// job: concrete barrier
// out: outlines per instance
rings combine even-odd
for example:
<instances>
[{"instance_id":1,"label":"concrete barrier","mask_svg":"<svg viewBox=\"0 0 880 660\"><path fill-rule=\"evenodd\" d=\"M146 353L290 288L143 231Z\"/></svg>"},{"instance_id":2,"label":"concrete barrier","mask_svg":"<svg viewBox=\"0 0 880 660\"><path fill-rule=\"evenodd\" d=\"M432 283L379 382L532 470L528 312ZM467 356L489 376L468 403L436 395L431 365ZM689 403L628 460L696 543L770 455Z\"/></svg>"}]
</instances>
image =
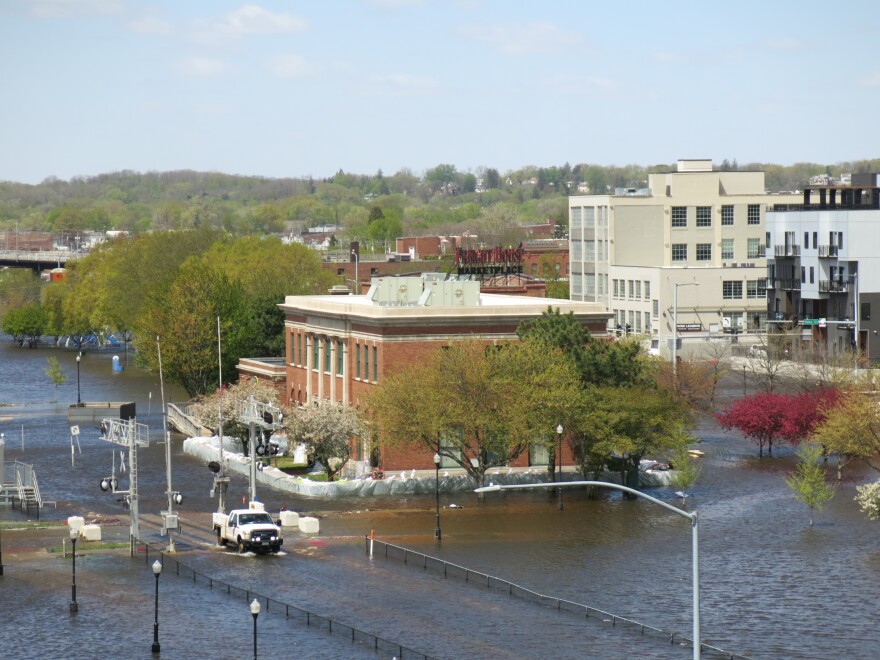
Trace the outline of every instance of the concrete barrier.
<instances>
[{"instance_id":1,"label":"concrete barrier","mask_svg":"<svg viewBox=\"0 0 880 660\"><path fill-rule=\"evenodd\" d=\"M319 519L312 517L299 517L299 530L304 533L314 534L319 532Z\"/></svg>"},{"instance_id":2,"label":"concrete barrier","mask_svg":"<svg viewBox=\"0 0 880 660\"><path fill-rule=\"evenodd\" d=\"M300 523L300 517L298 513L293 511L289 511L285 510L280 512L281 527L298 527Z\"/></svg>"},{"instance_id":3,"label":"concrete barrier","mask_svg":"<svg viewBox=\"0 0 880 660\"><path fill-rule=\"evenodd\" d=\"M85 524L79 530L80 538L86 541L100 541L102 537L101 529L100 525L94 524Z\"/></svg>"}]
</instances>

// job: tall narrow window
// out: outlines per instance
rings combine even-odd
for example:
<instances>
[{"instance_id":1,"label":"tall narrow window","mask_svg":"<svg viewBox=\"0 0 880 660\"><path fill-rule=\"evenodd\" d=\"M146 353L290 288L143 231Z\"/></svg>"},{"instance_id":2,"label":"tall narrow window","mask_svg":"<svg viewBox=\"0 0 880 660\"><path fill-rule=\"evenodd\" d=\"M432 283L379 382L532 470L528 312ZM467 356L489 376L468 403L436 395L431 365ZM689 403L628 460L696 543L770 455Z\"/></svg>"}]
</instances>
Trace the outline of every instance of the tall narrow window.
<instances>
[{"instance_id":1,"label":"tall narrow window","mask_svg":"<svg viewBox=\"0 0 880 660\"><path fill-rule=\"evenodd\" d=\"M325 338L324 343L324 373L331 373L331 342L329 338Z\"/></svg>"},{"instance_id":2,"label":"tall narrow window","mask_svg":"<svg viewBox=\"0 0 880 660\"><path fill-rule=\"evenodd\" d=\"M734 223L734 209L733 205L723 205L721 210L722 214L721 222L722 226L732 226Z\"/></svg>"},{"instance_id":3,"label":"tall narrow window","mask_svg":"<svg viewBox=\"0 0 880 660\"><path fill-rule=\"evenodd\" d=\"M336 373L339 375L343 375L344 365L344 344L342 341L338 341L337 346L337 369Z\"/></svg>"},{"instance_id":4,"label":"tall narrow window","mask_svg":"<svg viewBox=\"0 0 880 660\"><path fill-rule=\"evenodd\" d=\"M377 350L378 352L377 346L374 345L372 351L373 349L373 381L376 382L378 381L378 363Z\"/></svg>"},{"instance_id":5,"label":"tall narrow window","mask_svg":"<svg viewBox=\"0 0 880 660\"><path fill-rule=\"evenodd\" d=\"M312 347L313 351L312 362L312 368L317 371L320 367L319 356L319 347L320 341L318 337L312 335Z\"/></svg>"},{"instance_id":6,"label":"tall narrow window","mask_svg":"<svg viewBox=\"0 0 880 660\"><path fill-rule=\"evenodd\" d=\"M355 359L356 365L355 378L360 380L361 376L361 344L355 344Z\"/></svg>"},{"instance_id":7,"label":"tall narrow window","mask_svg":"<svg viewBox=\"0 0 880 660\"><path fill-rule=\"evenodd\" d=\"M747 225L756 225L760 224L760 204L749 204L747 212Z\"/></svg>"},{"instance_id":8,"label":"tall narrow window","mask_svg":"<svg viewBox=\"0 0 880 660\"><path fill-rule=\"evenodd\" d=\"M369 346L365 345L364 348L364 374L363 379L368 382L369 379L370 369Z\"/></svg>"}]
</instances>

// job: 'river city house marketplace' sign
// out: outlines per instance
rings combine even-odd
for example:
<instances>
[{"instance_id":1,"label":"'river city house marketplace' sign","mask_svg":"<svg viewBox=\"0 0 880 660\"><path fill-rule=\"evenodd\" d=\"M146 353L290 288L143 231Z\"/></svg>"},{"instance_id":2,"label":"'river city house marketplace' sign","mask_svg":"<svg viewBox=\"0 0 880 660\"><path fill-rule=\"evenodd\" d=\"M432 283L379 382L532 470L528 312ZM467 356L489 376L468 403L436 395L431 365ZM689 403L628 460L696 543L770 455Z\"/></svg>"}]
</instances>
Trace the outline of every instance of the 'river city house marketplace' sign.
<instances>
[{"instance_id":1,"label":"'river city house marketplace' sign","mask_svg":"<svg viewBox=\"0 0 880 660\"><path fill-rule=\"evenodd\" d=\"M523 260L524 250L521 243L518 248L510 248L466 249L458 248L455 252L455 263L459 275L487 276L521 274L523 273Z\"/></svg>"}]
</instances>

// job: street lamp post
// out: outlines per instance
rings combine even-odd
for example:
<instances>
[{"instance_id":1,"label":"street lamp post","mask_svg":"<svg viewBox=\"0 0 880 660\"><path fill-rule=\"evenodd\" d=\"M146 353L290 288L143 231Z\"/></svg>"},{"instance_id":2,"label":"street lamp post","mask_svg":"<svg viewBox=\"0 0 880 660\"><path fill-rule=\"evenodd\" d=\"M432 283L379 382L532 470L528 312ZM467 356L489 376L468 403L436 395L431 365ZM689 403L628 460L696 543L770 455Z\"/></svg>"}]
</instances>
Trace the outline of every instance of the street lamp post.
<instances>
[{"instance_id":1,"label":"street lamp post","mask_svg":"<svg viewBox=\"0 0 880 660\"><path fill-rule=\"evenodd\" d=\"M162 569L162 565L160 561L156 560L152 565L152 569L155 576L155 614L153 634L153 640L151 650L153 654L160 653L159 632L158 614L159 602L159 579Z\"/></svg>"},{"instance_id":2,"label":"street lamp post","mask_svg":"<svg viewBox=\"0 0 880 660\"><path fill-rule=\"evenodd\" d=\"M78 605L76 597L76 580L75 576L76 556L76 543L78 535L78 529L74 527L70 527L69 534L72 545L72 588L70 606L70 612L75 614L78 610Z\"/></svg>"},{"instance_id":3,"label":"street lamp post","mask_svg":"<svg viewBox=\"0 0 880 660\"><path fill-rule=\"evenodd\" d=\"M559 476L558 481L562 482L562 438L563 428L561 424L556 427L557 438L557 442L559 449L559 459L558 472ZM562 490L561 486L558 490L558 510L563 510L563 499Z\"/></svg>"},{"instance_id":4,"label":"street lamp post","mask_svg":"<svg viewBox=\"0 0 880 660\"><path fill-rule=\"evenodd\" d=\"M253 638L254 656L254 660L257 660L257 618L259 614L260 610L260 604L256 597L250 605L250 610L253 617Z\"/></svg>"},{"instance_id":5,"label":"street lamp post","mask_svg":"<svg viewBox=\"0 0 880 660\"><path fill-rule=\"evenodd\" d=\"M355 263L355 295L360 295L359 269L359 256L356 250L352 249L351 252L351 256L354 257Z\"/></svg>"},{"instance_id":6,"label":"street lamp post","mask_svg":"<svg viewBox=\"0 0 880 660\"><path fill-rule=\"evenodd\" d=\"M859 318L860 312L859 305L858 272L853 272L854 296L854 363L854 369L858 371L860 346L859 345Z\"/></svg>"},{"instance_id":7,"label":"street lamp post","mask_svg":"<svg viewBox=\"0 0 880 660\"><path fill-rule=\"evenodd\" d=\"M677 359L678 325L677 321L678 301L678 288L681 286L699 286L699 282L693 281L694 282L678 283L674 283L673 320L673 343L672 352L673 374L673 384L677 387L677 374L678 370L677 365Z\"/></svg>"},{"instance_id":8,"label":"street lamp post","mask_svg":"<svg viewBox=\"0 0 880 660\"><path fill-rule=\"evenodd\" d=\"M436 514L435 537L437 540L441 540L440 515L439 483L439 469L441 458L438 452L434 454L433 458L435 466L435 486L436 508Z\"/></svg>"},{"instance_id":9,"label":"street lamp post","mask_svg":"<svg viewBox=\"0 0 880 660\"><path fill-rule=\"evenodd\" d=\"M693 618L693 660L699 660L701 655L700 626L699 553L698 517L696 512L686 512L668 503L650 496L640 491L615 483L596 481L573 481L565 483L566 487L587 486L603 487L619 490L647 500L679 515L690 520L692 529L692 596ZM529 484L505 485L492 484L488 486L475 489L476 493L481 493L512 489L553 488L554 484L542 483Z\"/></svg>"},{"instance_id":10,"label":"street lamp post","mask_svg":"<svg viewBox=\"0 0 880 660\"><path fill-rule=\"evenodd\" d=\"M76 357L77 373L77 405L81 405L80 388L80 369L81 353L78 353Z\"/></svg>"}]
</instances>

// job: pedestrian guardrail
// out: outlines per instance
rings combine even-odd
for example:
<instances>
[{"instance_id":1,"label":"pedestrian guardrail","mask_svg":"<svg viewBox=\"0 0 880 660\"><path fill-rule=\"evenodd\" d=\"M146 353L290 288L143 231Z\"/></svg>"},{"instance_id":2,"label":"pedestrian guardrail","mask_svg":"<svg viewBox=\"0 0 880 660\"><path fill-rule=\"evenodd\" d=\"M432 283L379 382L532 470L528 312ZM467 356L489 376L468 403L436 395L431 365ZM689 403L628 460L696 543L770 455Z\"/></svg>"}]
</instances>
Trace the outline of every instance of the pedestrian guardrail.
<instances>
[{"instance_id":1,"label":"pedestrian guardrail","mask_svg":"<svg viewBox=\"0 0 880 660\"><path fill-rule=\"evenodd\" d=\"M175 575L191 579L194 584L200 584L214 590L225 591L230 597L243 598L244 603L249 603L256 598L264 608L263 612L281 615L291 621L324 631L339 638L373 649L376 653L403 660L433 660L430 656L408 648L402 645L361 630L344 623L270 597L250 589L245 589L214 578L200 572L185 564L175 557L149 544L142 544L147 567L158 557L163 567L163 575L169 574L173 571Z\"/></svg>"},{"instance_id":2,"label":"pedestrian guardrail","mask_svg":"<svg viewBox=\"0 0 880 660\"><path fill-rule=\"evenodd\" d=\"M365 536L366 551L374 557L379 556L400 561L409 566L417 567L441 575L445 578L458 579L468 583L502 592L506 591L510 595L567 613L582 615L615 628L619 626L637 631L642 635L653 635L666 641L671 645L686 643L689 647L693 645L693 639L685 635L655 627L590 606L542 594L505 580L400 546L384 542ZM725 658L732 660L747 660L745 656L730 652L703 642L700 647L702 656Z\"/></svg>"}]
</instances>

